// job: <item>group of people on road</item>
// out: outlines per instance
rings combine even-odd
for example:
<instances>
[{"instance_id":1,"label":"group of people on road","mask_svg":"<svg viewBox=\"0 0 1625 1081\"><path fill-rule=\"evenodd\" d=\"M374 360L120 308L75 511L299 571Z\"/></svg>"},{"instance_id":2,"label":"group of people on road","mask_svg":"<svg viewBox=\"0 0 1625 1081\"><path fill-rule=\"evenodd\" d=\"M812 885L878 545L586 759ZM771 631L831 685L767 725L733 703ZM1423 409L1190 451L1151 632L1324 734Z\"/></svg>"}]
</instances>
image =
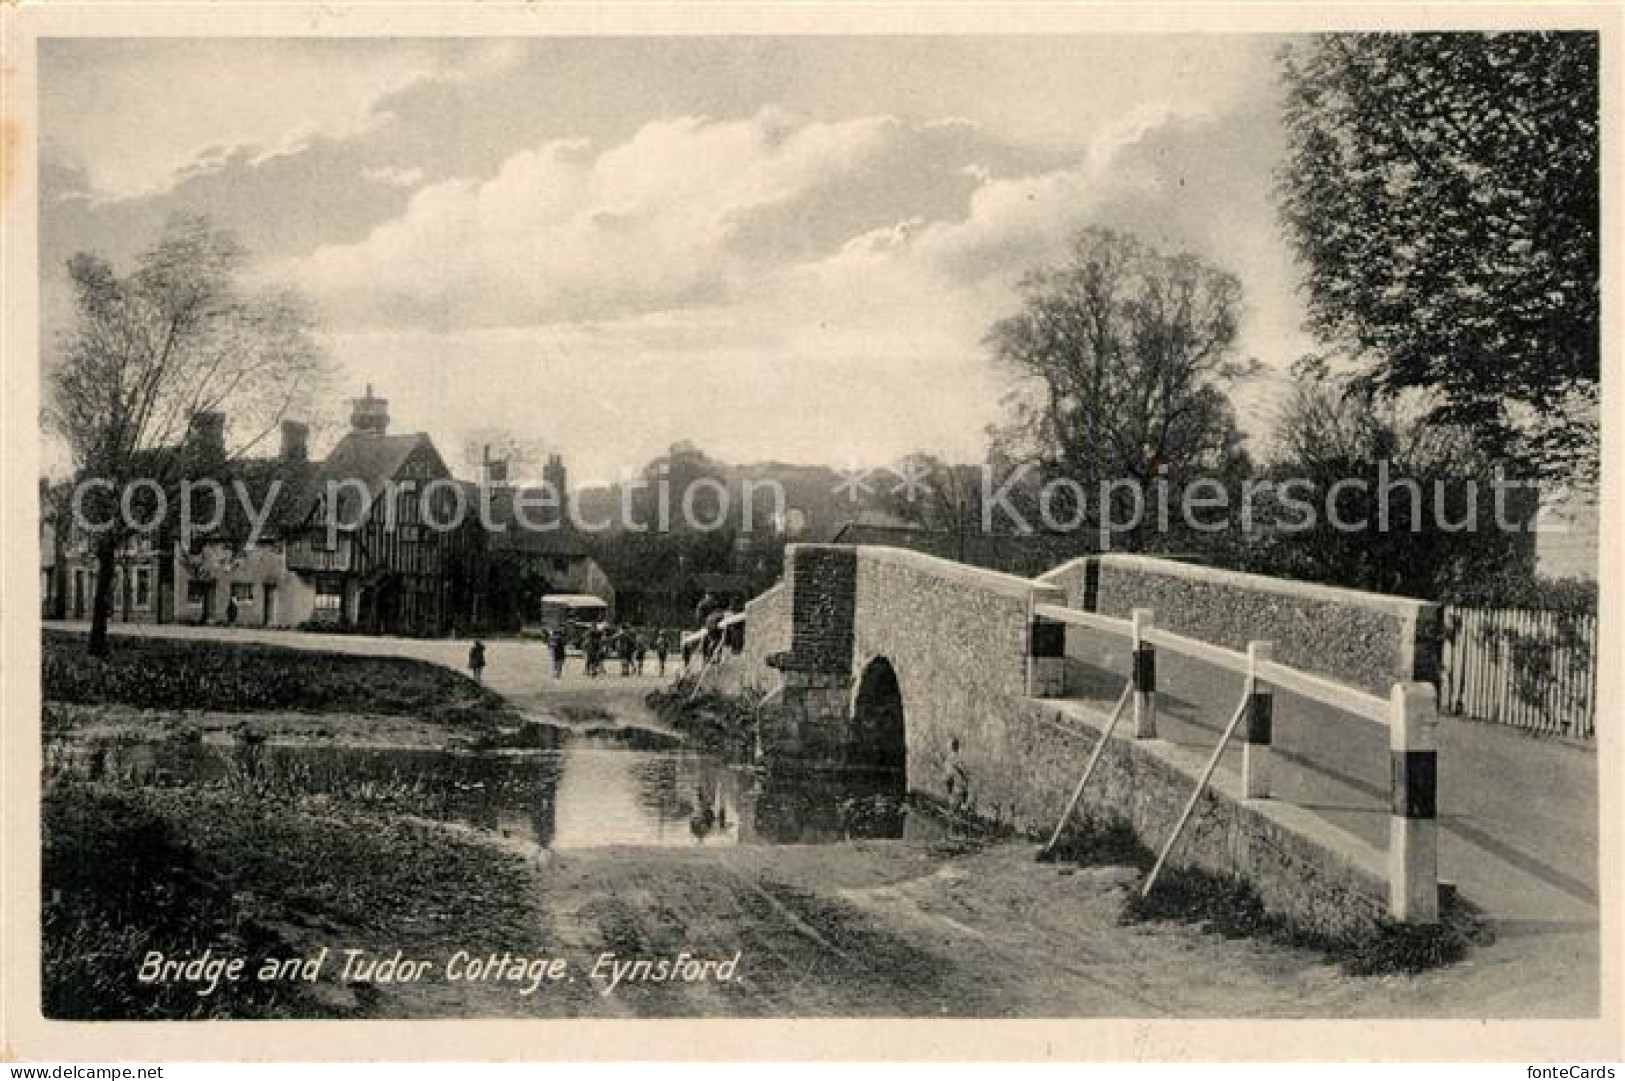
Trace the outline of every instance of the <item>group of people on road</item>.
<instances>
[{"instance_id":1,"label":"group of people on road","mask_svg":"<svg viewBox=\"0 0 1625 1081\"><path fill-rule=\"evenodd\" d=\"M594 678L606 675L608 662L619 662L621 677L645 674L652 653L660 677L665 675L675 636L671 631L599 624L587 627L576 636L576 643L584 660L584 674ZM544 632L555 679L562 678L572 642L570 634L562 627Z\"/></svg>"},{"instance_id":2,"label":"group of people on road","mask_svg":"<svg viewBox=\"0 0 1625 1081\"><path fill-rule=\"evenodd\" d=\"M664 677L673 652L678 652L683 671L688 672L698 653L702 665L713 660L724 647L731 629L723 624L734 608L709 593L698 603L696 614L703 634L684 636L675 631L600 624L550 628L541 632L554 679L562 679L572 646L584 657L584 675L594 678L606 676L606 662L618 661L622 678L644 674L652 653L657 675ZM482 682L486 659L484 642L476 640L470 648L468 665L473 678Z\"/></svg>"}]
</instances>

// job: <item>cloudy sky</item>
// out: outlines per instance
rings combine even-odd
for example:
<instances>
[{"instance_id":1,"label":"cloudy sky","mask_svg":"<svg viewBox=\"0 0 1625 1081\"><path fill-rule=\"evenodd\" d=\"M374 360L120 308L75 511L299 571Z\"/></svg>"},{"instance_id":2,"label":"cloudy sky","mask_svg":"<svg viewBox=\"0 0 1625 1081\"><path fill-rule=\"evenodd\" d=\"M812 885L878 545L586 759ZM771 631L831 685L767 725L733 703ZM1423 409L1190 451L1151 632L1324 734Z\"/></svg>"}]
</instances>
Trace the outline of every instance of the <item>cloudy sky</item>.
<instances>
[{"instance_id":1,"label":"cloudy sky","mask_svg":"<svg viewBox=\"0 0 1625 1081\"><path fill-rule=\"evenodd\" d=\"M980 344L990 322L1014 309L1012 286L1024 269L1053 260L1070 230L1097 222L1204 255L1239 274L1248 298L1242 350L1278 370L1305 349L1294 265L1273 213L1270 173L1281 149L1270 38L1096 36L1033 38L591 38L508 41L58 40L41 42L41 276L46 330L62 322L64 260L80 249L126 261L148 244L173 210L202 211L238 233L255 255L254 277L297 284L317 306L344 397L370 381L391 400L396 430L429 430L454 461L465 431L492 425L545 441L567 454L577 479L611 479L685 437L724 459L877 464L918 448L978 460L1007 382ZM1237 395L1250 429L1262 430L1278 380L1266 375Z\"/></svg>"}]
</instances>

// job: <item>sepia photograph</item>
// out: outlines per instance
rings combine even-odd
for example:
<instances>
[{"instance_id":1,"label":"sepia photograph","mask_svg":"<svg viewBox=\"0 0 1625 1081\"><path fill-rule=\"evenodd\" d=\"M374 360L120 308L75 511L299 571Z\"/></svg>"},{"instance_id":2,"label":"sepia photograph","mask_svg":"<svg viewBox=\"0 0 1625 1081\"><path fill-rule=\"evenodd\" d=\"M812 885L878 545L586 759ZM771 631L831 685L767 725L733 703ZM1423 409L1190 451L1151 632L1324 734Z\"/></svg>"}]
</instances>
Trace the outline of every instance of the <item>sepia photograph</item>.
<instances>
[{"instance_id":1,"label":"sepia photograph","mask_svg":"<svg viewBox=\"0 0 1625 1081\"><path fill-rule=\"evenodd\" d=\"M271 23L253 33L97 29L7 35L7 68L28 67L32 122L9 127L6 319L32 322L26 353L8 331L8 515L8 596L6 690L7 794L7 874L38 936L6 961L37 979L34 1023L462 1020L1619 1021L1604 786L1616 783L1619 711L1599 618L1604 495L1603 144L1610 8L1570 19L1480 24L1039 32L814 29L640 32L632 19L518 32Z\"/></svg>"}]
</instances>

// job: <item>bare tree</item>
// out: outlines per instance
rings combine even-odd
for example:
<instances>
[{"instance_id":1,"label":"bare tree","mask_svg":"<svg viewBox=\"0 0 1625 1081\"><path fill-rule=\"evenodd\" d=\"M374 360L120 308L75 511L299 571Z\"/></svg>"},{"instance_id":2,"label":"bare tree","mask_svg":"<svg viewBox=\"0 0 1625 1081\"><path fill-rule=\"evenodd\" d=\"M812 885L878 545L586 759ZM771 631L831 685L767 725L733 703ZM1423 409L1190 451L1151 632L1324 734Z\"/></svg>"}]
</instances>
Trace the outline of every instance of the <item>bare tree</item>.
<instances>
[{"instance_id":1,"label":"bare tree","mask_svg":"<svg viewBox=\"0 0 1625 1081\"><path fill-rule=\"evenodd\" d=\"M979 530L982 513L982 487L979 467L972 465L954 465L921 451L907 456L891 467L899 482L883 493L881 502L884 509L933 532L940 532L952 540L952 557L962 562L968 560L968 539Z\"/></svg>"},{"instance_id":2,"label":"bare tree","mask_svg":"<svg viewBox=\"0 0 1625 1081\"><path fill-rule=\"evenodd\" d=\"M171 490L183 477L218 470L264 441L290 412L307 407L326 370L305 305L293 292L249 292L239 281L246 254L234 238L199 216L173 217L155 245L124 276L100 256L79 252L67 264L75 300L75 322L61 337L48 377L44 423L67 443L81 485L86 520L97 524L94 540L97 568L90 646L94 655L105 655L117 552L133 531L119 507L140 502L129 497ZM232 445L219 447L218 458L184 441L194 416L229 411L234 421Z\"/></svg>"},{"instance_id":3,"label":"bare tree","mask_svg":"<svg viewBox=\"0 0 1625 1081\"><path fill-rule=\"evenodd\" d=\"M476 478L483 477L483 470L488 461L505 462L511 479L519 479L544 461L548 445L543 439L523 437L504 427L480 427L465 432L461 452L462 462Z\"/></svg>"},{"instance_id":4,"label":"bare tree","mask_svg":"<svg viewBox=\"0 0 1625 1081\"><path fill-rule=\"evenodd\" d=\"M1161 475L1172 480L1202 472L1227 474L1242 459L1241 438L1224 388L1256 367L1238 361L1234 352L1242 290L1236 278L1187 254L1167 255L1123 234L1092 227L1075 237L1069 259L1062 267L1033 270L1021 281L1022 311L995 324L986 340L993 353L1018 376L1010 400L1015 416L997 435L997 449L1015 461L1036 462L1047 474L1071 478L1092 496L1104 481L1129 480L1147 486ZM1099 506L1072 509L1087 520L1099 521Z\"/></svg>"}]
</instances>

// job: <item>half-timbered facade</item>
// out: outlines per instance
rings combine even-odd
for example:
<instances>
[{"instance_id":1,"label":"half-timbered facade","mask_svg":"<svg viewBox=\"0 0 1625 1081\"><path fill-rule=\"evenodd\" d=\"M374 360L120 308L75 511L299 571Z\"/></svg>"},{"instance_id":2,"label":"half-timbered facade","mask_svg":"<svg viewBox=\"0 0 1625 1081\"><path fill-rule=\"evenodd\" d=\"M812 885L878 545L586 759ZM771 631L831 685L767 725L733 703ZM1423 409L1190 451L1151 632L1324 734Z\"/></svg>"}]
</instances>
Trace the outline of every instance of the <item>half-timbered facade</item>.
<instances>
[{"instance_id":1,"label":"half-timbered facade","mask_svg":"<svg viewBox=\"0 0 1625 1081\"><path fill-rule=\"evenodd\" d=\"M307 496L303 528L289 538L286 551L287 566L311 585L309 624L352 627L369 633L436 634L481 625L484 615L485 541L472 488L455 479L426 433L388 435L387 401L374 397L369 386L367 396L355 402L351 428L322 465Z\"/></svg>"}]
</instances>

